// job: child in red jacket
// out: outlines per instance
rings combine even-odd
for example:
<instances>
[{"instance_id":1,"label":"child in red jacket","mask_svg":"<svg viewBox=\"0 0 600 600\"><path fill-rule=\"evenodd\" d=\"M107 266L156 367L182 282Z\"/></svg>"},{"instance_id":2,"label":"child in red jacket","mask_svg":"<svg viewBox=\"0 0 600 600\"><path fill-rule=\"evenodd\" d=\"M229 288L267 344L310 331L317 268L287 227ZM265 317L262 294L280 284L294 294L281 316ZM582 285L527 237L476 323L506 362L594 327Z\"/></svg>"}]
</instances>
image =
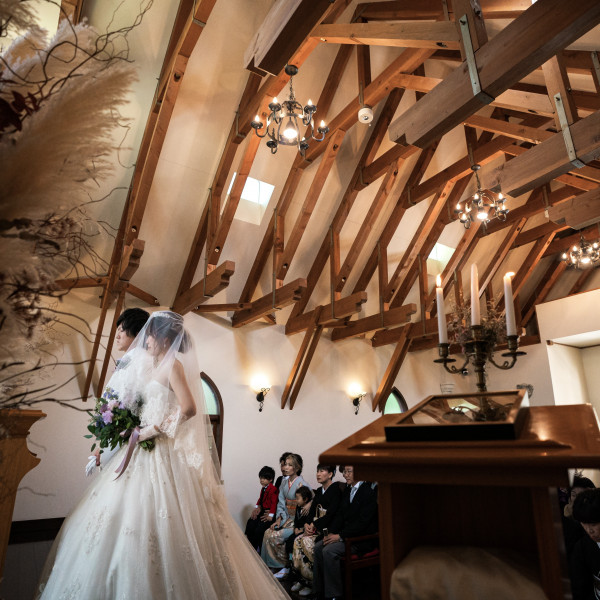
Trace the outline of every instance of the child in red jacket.
<instances>
[{"instance_id":1,"label":"child in red jacket","mask_svg":"<svg viewBox=\"0 0 600 600\"><path fill-rule=\"evenodd\" d=\"M254 548L260 553L263 539L264 533L270 526L274 518L276 511L278 499L278 490L273 484L275 473L274 469L268 466L264 466L259 472L259 478L261 490L259 498L251 515L246 524L245 534Z\"/></svg>"}]
</instances>

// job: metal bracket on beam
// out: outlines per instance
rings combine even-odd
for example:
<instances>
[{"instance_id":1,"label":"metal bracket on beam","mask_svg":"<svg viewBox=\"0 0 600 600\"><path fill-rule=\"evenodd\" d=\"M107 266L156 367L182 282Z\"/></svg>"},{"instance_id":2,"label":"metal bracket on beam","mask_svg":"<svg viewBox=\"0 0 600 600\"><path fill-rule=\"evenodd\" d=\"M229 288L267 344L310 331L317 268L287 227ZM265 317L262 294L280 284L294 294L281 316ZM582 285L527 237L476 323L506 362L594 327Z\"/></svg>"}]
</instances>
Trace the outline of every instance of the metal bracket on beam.
<instances>
[{"instance_id":1,"label":"metal bracket on beam","mask_svg":"<svg viewBox=\"0 0 600 600\"><path fill-rule=\"evenodd\" d=\"M477 67L475 55L473 48L467 15L465 13L459 20L461 35L472 88L473 94L478 100L484 104L489 104L494 101L494 98L482 90L481 84Z\"/></svg>"},{"instance_id":2,"label":"metal bracket on beam","mask_svg":"<svg viewBox=\"0 0 600 600\"><path fill-rule=\"evenodd\" d=\"M573 141L562 98L560 92L554 95L555 105L561 127L566 148L569 159L572 165L578 168L584 167L585 163L580 160L577 156Z\"/></svg>"}]
</instances>

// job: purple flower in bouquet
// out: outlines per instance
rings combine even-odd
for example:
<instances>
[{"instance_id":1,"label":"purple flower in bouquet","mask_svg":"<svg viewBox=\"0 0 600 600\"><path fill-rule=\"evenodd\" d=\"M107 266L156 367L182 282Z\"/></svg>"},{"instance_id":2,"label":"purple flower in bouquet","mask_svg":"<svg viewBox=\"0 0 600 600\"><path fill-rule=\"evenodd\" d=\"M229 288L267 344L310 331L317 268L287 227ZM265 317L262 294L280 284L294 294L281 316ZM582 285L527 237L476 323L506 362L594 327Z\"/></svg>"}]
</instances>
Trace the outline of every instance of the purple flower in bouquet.
<instances>
[{"instance_id":1,"label":"purple flower in bouquet","mask_svg":"<svg viewBox=\"0 0 600 600\"><path fill-rule=\"evenodd\" d=\"M107 424L112 423L113 419L113 415L111 411L107 410L103 412L102 417L104 424Z\"/></svg>"}]
</instances>

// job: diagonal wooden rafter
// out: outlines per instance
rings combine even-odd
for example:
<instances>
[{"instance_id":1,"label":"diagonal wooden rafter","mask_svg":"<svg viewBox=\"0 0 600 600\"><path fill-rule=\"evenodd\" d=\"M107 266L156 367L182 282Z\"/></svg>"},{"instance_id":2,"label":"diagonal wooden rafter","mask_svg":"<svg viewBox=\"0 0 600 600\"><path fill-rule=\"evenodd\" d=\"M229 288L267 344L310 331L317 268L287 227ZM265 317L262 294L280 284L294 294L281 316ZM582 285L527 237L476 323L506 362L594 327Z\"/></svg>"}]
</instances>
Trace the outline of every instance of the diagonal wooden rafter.
<instances>
[{"instance_id":1,"label":"diagonal wooden rafter","mask_svg":"<svg viewBox=\"0 0 600 600\"><path fill-rule=\"evenodd\" d=\"M340 233L361 187L359 186L365 166L372 161L378 150L393 116L402 96L402 91L394 90L387 99L376 123L373 128L369 139L361 157L358 162L350 182L332 219L331 226L334 233ZM307 278L308 286L306 295L297 303L292 312L291 318L298 316L303 312L311 296L329 257L329 235L325 235L311 267ZM407 149L406 153L412 152L412 149Z\"/></svg>"},{"instance_id":2,"label":"diagonal wooden rafter","mask_svg":"<svg viewBox=\"0 0 600 600\"><path fill-rule=\"evenodd\" d=\"M578 196L557 206L550 208L548 212L549 219L555 223L567 225L574 229L581 229L600 221L600 186L598 188Z\"/></svg>"},{"instance_id":3,"label":"diagonal wooden rafter","mask_svg":"<svg viewBox=\"0 0 600 600\"><path fill-rule=\"evenodd\" d=\"M553 261L546 270L540 281L531 295L527 302L523 307L522 311L521 326L526 328L535 314L535 307L539 304L543 303L560 277L564 272L567 266L565 261Z\"/></svg>"},{"instance_id":4,"label":"diagonal wooden rafter","mask_svg":"<svg viewBox=\"0 0 600 600\"><path fill-rule=\"evenodd\" d=\"M600 20L600 5L594 0L583 0L576 5L576 9L560 0L539 0L476 52L476 57L481 89L488 97L495 98L540 65L595 26ZM467 69L461 68L454 71L438 86L397 119L390 128L391 140L425 147L479 110L482 101L474 95ZM440 106L444 107L443 111L438 110Z\"/></svg>"},{"instance_id":5,"label":"diagonal wooden rafter","mask_svg":"<svg viewBox=\"0 0 600 600\"><path fill-rule=\"evenodd\" d=\"M384 403L391 392L393 385L402 364L405 358L412 340L409 336L410 330L414 325L410 325L402 328L402 332L394 350L393 354L375 395L373 401L372 410L375 411L378 407L383 407Z\"/></svg>"},{"instance_id":6,"label":"diagonal wooden rafter","mask_svg":"<svg viewBox=\"0 0 600 600\"><path fill-rule=\"evenodd\" d=\"M281 408L284 409L288 401L290 402L290 410L293 409L295 402L320 338L324 326L318 322L323 308L324 307L320 306L313 313L311 322L305 333L305 335L292 368L284 389L281 400Z\"/></svg>"}]
</instances>

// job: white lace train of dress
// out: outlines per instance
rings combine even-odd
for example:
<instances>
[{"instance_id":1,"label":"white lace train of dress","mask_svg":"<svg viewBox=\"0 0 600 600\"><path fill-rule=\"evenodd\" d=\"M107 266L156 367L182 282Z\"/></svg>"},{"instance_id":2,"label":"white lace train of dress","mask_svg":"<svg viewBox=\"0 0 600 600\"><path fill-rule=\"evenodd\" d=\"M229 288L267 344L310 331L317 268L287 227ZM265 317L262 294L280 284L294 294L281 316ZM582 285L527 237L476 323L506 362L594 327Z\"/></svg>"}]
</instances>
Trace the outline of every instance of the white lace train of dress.
<instances>
[{"instance_id":1,"label":"white lace train of dress","mask_svg":"<svg viewBox=\"0 0 600 600\"><path fill-rule=\"evenodd\" d=\"M205 484L199 470L189 467L177 451L173 439L164 435L156 438L156 448L149 452L137 446L126 472L116 481L114 472L124 456L125 446L113 457L66 520L48 558L38 597L44 600L255 600L286 599L287 595L246 539L228 512L221 485ZM141 417L144 422L144 409L151 410L153 402L177 403L172 394L158 382L152 380L146 388L146 401Z\"/></svg>"}]
</instances>

